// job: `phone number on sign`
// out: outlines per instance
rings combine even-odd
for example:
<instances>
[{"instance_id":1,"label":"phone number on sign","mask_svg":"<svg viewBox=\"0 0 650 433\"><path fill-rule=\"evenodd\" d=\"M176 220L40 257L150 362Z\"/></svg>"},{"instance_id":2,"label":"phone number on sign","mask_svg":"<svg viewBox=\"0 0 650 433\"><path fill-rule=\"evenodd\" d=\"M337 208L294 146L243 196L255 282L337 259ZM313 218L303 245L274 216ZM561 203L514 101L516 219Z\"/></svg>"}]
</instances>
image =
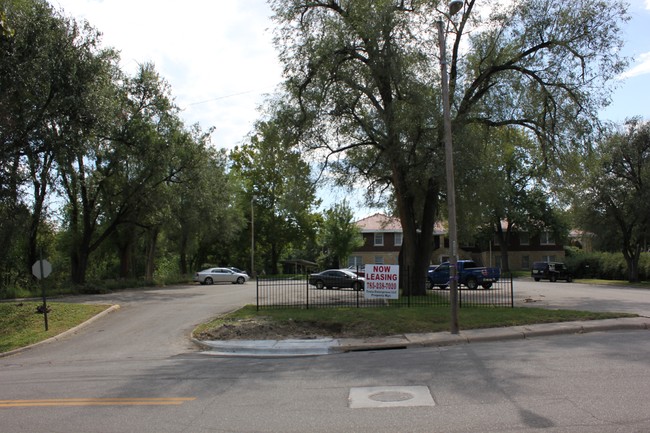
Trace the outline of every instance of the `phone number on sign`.
<instances>
[{"instance_id":1,"label":"phone number on sign","mask_svg":"<svg viewBox=\"0 0 650 433\"><path fill-rule=\"evenodd\" d=\"M397 290L397 285L396 283L386 282L370 282L366 282L367 289L372 290Z\"/></svg>"}]
</instances>

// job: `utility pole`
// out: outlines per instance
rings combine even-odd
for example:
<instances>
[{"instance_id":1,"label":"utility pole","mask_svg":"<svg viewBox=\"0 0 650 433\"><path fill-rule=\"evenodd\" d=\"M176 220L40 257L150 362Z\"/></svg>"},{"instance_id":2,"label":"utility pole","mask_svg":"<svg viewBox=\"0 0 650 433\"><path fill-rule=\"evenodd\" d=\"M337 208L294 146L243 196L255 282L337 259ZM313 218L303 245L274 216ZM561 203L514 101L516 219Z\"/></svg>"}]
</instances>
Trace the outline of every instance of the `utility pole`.
<instances>
[{"instance_id":1,"label":"utility pole","mask_svg":"<svg viewBox=\"0 0 650 433\"><path fill-rule=\"evenodd\" d=\"M458 286L457 265L458 261L457 250L458 246L457 237L456 214L455 187L453 157L451 116L450 111L449 79L447 71L446 38L443 19L441 16L437 21L440 56L442 101L443 107L444 139L446 170L448 216L448 236L450 252L450 293L451 315L450 333L459 334L458 305ZM449 18L457 13L463 6L463 0L452 0L449 4Z\"/></svg>"}]
</instances>

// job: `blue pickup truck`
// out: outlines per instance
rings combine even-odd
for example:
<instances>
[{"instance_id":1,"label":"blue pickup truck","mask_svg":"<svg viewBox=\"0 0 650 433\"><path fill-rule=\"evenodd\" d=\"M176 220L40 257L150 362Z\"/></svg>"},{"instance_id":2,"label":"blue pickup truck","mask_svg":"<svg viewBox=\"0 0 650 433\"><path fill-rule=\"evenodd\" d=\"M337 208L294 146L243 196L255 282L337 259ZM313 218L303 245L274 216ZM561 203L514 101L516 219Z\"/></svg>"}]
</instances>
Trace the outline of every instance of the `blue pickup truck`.
<instances>
[{"instance_id":1,"label":"blue pickup truck","mask_svg":"<svg viewBox=\"0 0 650 433\"><path fill-rule=\"evenodd\" d=\"M477 266L475 262L470 260L458 260L457 273L459 285L464 285L469 289L477 289L479 285L486 289L491 288L493 283L497 282L500 277L500 269L496 268L481 267ZM440 265L428 271L427 282L427 288L432 289L437 286L441 289L445 289L449 286L450 274L450 266L449 262L445 262Z\"/></svg>"}]
</instances>

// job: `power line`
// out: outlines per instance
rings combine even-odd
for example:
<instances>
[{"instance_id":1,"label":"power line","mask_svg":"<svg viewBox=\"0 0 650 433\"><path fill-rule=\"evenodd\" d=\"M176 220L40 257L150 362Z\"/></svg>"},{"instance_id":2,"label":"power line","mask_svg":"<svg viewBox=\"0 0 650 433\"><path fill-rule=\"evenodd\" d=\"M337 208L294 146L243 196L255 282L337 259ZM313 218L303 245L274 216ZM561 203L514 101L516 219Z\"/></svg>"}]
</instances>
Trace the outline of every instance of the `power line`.
<instances>
[{"instance_id":1,"label":"power line","mask_svg":"<svg viewBox=\"0 0 650 433\"><path fill-rule=\"evenodd\" d=\"M259 90L252 90L241 92L231 94L217 97L205 100L186 104L186 107L203 104L215 101L229 98L248 94L260 92L261 90L257 89Z\"/></svg>"}]
</instances>

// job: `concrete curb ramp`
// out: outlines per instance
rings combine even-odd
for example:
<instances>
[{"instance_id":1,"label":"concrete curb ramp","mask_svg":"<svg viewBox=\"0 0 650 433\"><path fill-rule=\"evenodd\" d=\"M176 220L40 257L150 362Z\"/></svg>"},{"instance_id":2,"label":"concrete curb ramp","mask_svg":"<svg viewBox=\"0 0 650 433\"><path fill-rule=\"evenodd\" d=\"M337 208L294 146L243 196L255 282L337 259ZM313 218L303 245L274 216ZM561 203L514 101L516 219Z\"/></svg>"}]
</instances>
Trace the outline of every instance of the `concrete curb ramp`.
<instances>
[{"instance_id":1,"label":"concrete curb ramp","mask_svg":"<svg viewBox=\"0 0 650 433\"><path fill-rule=\"evenodd\" d=\"M417 334L407 334L387 337L338 339L328 338L301 340L264 340L258 341L250 340L194 341L204 349L206 354L221 356L265 357L310 356L359 351L367 351L447 346L473 343L522 339L545 336L620 330L650 330L650 318L643 317L587 321L564 322L499 328L479 329L463 331L456 335L445 332Z\"/></svg>"}]
</instances>

